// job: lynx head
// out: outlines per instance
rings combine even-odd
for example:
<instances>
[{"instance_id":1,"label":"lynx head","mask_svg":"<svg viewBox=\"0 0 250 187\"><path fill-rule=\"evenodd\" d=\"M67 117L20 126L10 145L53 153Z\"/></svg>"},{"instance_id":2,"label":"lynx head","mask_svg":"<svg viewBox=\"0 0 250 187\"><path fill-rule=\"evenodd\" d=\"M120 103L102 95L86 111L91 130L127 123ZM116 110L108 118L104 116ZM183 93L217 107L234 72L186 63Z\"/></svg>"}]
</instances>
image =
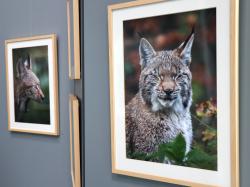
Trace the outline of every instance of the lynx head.
<instances>
[{"instance_id":1,"label":"lynx head","mask_svg":"<svg viewBox=\"0 0 250 187\"><path fill-rule=\"evenodd\" d=\"M139 51L140 58L141 72L139 83L139 88L141 97L146 104L151 107L152 111L156 112L161 110L170 109L177 111L190 108L192 91L191 82L192 76L190 71L189 66L191 62L191 51L194 38L194 29L184 42L177 48L173 50L155 51L151 45L146 39L142 38L140 42Z\"/></svg>"},{"instance_id":2,"label":"lynx head","mask_svg":"<svg viewBox=\"0 0 250 187\"><path fill-rule=\"evenodd\" d=\"M22 57L18 59L16 67L17 80L19 80L19 86L20 90L19 90L21 94L30 99L34 100L41 103L44 98L45 97L42 91L40 86L40 82L38 78L34 73L32 70L32 64L31 59L29 55L28 55L24 58L22 58Z\"/></svg>"}]
</instances>

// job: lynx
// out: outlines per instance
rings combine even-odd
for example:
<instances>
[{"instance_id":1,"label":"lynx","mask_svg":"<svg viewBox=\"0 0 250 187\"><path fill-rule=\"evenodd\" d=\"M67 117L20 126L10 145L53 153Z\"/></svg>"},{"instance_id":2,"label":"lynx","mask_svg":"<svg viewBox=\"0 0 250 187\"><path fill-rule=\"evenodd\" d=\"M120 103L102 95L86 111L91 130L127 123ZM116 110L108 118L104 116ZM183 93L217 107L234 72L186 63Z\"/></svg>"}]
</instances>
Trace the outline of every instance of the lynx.
<instances>
[{"instance_id":1,"label":"lynx","mask_svg":"<svg viewBox=\"0 0 250 187\"><path fill-rule=\"evenodd\" d=\"M41 103L44 99L45 97L42 91L40 86L40 82L38 78L34 73L32 70L32 65L31 60L29 55L26 55L28 56L24 58L20 57L17 62L16 67L16 77L14 81L15 89L15 109L20 112L27 112L27 106L29 102L31 99L37 102Z\"/></svg>"},{"instance_id":2,"label":"lynx","mask_svg":"<svg viewBox=\"0 0 250 187\"><path fill-rule=\"evenodd\" d=\"M173 141L179 134L182 134L186 142L186 154L190 151L192 140L192 126L190 108L192 101L192 88L191 83L192 75L189 67L191 62L191 51L194 39L194 29L184 42L180 46L173 50L156 51L146 39L142 38L139 47L139 51L141 70L139 81L139 91L131 101L126 105L126 141L127 151L132 152L140 152L148 154L157 151L159 145Z\"/></svg>"}]
</instances>

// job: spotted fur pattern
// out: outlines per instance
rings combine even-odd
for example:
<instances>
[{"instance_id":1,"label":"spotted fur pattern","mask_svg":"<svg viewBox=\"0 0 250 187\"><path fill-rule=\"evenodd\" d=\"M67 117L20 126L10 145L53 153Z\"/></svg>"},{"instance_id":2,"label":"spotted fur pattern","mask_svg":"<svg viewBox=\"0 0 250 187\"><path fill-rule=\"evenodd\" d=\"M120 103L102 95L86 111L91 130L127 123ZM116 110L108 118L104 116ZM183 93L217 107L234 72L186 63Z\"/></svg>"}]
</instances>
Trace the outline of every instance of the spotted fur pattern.
<instances>
[{"instance_id":1,"label":"spotted fur pattern","mask_svg":"<svg viewBox=\"0 0 250 187\"><path fill-rule=\"evenodd\" d=\"M25 59L21 58L18 59L16 67L16 71L17 77L16 77L14 82L15 86L15 107L17 111L22 112L26 112L28 103L31 99L33 100L41 103L45 96L44 95L41 89L39 80L32 70L32 66L31 61L29 56L28 55Z\"/></svg>"},{"instance_id":2,"label":"spotted fur pattern","mask_svg":"<svg viewBox=\"0 0 250 187\"><path fill-rule=\"evenodd\" d=\"M161 144L170 142L181 133L184 137L186 141L186 153L189 152L192 141L192 127L190 109L192 101L192 89L191 85L192 75L189 68L191 61L191 50L194 38L194 33L192 32L189 36L186 41L181 44L177 49L165 51L155 51L149 42L145 39L141 39L139 50L140 57L141 71L139 82L139 91L133 99L126 105L126 139L127 151L134 152L139 152L150 153L157 150L158 146Z\"/></svg>"}]
</instances>

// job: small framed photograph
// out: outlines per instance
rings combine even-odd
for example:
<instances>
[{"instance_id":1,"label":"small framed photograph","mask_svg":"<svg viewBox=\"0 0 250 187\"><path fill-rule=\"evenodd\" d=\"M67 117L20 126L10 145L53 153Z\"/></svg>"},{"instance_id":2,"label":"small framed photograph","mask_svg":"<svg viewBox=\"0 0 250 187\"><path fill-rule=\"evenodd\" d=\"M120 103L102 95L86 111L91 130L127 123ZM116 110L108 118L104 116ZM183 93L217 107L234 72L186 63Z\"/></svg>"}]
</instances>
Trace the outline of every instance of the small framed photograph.
<instances>
[{"instance_id":1,"label":"small framed photograph","mask_svg":"<svg viewBox=\"0 0 250 187\"><path fill-rule=\"evenodd\" d=\"M80 66L80 27L79 7L79 0L67 0L67 14L68 34L68 53L69 73L69 78L72 79L80 79L81 75Z\"/></svg>"},{"instance_id":2,"label":"small framed photograph","mask_svg":"<svg viewBox=\"0 0 250 187\"><path fill-rule=\"evenodd\" d=\"M173 0L169 1L155 0L139 0L120 4L116 4L108 6L109 36L110 80L112 161L112 173L143 178L188 186L208 186L239 187L238 107L238 0Z\"/></svg>"},{"instance_id":3,"label":"small framed photograph","mask_svg":"<svg viewBox=\"0 0 250 187\"><path fill-rule=\"evenodd\" d=\"M8 118L8 127L9 131L23 132L50 135L59 135L58 92L58 82L57 59L57 42L56 35L52 34L53 35L47 35L24 38L13 39L5 41L6 63L7 106Z\"/></svg>"},{"instance_id":4,"label":"small framed photograph","mask_svg":"<svg viewBox=\"0 0 250 187\"><path fill-rule=\"evenodd\" d=\"M70 150L71 168L72 186L75 187L81 187L81 178L80 159L80 139L79 124L80 126L79 119L79 102L77 98L75 96L71 95L70 95L69 99L70 113Z\"/></svg>"}]
</instances>

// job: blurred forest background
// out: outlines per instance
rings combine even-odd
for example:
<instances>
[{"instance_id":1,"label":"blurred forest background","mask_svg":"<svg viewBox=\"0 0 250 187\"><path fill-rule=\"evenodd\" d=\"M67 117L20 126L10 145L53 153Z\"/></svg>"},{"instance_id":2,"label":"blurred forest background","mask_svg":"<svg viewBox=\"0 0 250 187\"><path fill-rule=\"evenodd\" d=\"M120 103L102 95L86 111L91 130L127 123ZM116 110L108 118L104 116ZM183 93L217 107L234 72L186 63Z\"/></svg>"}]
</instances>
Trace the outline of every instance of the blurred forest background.
<instances>
[{"instance_id":1,"label":"blurred forest background","mask_svg":"<svg viewBox=\"0 0 250 187\"><path fill-rule=\"evenodd\" d=\"M192 62L190 67L193 77L192 81L193 97L193 101L191 109L194 138L192 145L192 150L187 156L180 153L181 150L176 150L173 145L180 148L182 143L183 138L179 137L171 144L160 146L159 154L145 155L138 153L128 156L135 159L156 161L162 160L154 158L164 154L169 158L171 158L171 162L177 165L181 165L198 168L213 170L217 170L217 118L216 95L216 8L208 9L181 13L140 19L124 21L123 25L124 31L124 59L126 104L133 98L138 91L138 82L141 70L139 62L139 54L138 52L140 39L144 37L151 43L155 50L171 50L176 48L183 42L190 33L194 25L195 27L195 37L192 52Z\"/></svg>"},{"instance_id":2,"label":"blurred forest background","mask_svg":"<svg viewBox=\"0 0 250 187\"><path fill-rule=\"evenodd\" d=\"M29 101L28 106L28 111L26 112L18 112L15 114L15 118L17 122L31 123L46 124L50 124L50 105L49 90L48 57L48 47L46 46L39 46L37 47L31 47L25 48L13 49L13 60L14 64L13 69L15 78L17 73L16 72L16 67L17 61L20 57L24 57L28 54L29 54L31 59L32 65L32 70L38 78L40 81L40 85L45 97L42 103L39 103L35 101L31 100Z\"/></svg>"}]
</instances>

